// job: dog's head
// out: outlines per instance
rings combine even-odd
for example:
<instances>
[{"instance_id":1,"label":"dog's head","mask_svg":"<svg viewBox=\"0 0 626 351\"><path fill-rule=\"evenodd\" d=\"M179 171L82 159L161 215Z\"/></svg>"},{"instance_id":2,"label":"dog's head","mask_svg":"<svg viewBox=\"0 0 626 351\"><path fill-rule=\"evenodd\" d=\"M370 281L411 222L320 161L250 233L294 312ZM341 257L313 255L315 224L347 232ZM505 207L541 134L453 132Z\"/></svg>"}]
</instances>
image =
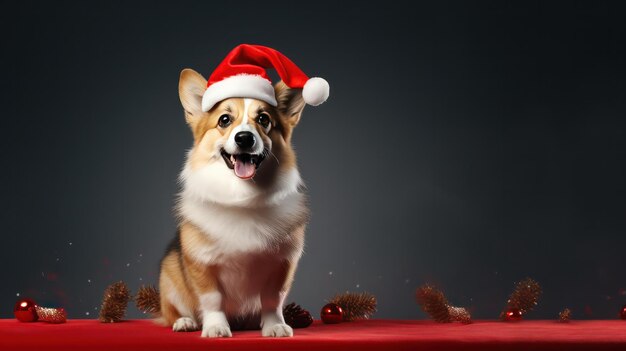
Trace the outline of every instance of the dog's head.
<instances>
[{"instance_id":1,"label":"dog's head","mask_svg":"<svg viewBox=\"0 0 626 351\"><path fill-rule=\"evenodd\" d=\"M202 110L202 98L207 82L201 75L190 69L186 69L181 72L179 87L179 96L184 109L186 121L191 129L194 139L194 146L189 152L182 178L186 188L193 187L192 191L205 200L231 204L240 204L251 200L264 193L284 191L285 187L292 188L297 187L300 181L296 165L295 155L291 147L291 135L301 116L305 103L302 97L301 89L291 89L281 82L275 85L275 95L278 106L274 107L263 101L249 98L229 98L216 103L207 113Z\"/></svg>"}]
</instances>

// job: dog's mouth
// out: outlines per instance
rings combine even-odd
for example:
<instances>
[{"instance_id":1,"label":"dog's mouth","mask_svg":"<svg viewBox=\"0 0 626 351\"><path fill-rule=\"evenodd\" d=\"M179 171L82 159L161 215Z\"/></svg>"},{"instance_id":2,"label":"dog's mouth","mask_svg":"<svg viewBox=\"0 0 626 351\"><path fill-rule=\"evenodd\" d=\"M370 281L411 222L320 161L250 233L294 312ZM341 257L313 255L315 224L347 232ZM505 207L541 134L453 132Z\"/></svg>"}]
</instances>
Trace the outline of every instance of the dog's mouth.
<instances>
[{"instance_id":1,"label":"dog's mouth","mask_svg":"<svg viewBox=\"0 0 626 351\"><path fill-rule=\"evenodd\" d=\"M225 162L228 168L233 169L236 176L242 179L249 179L255 176L256 171L265 158L263 155L249 154L250 153L231 154L227 153L223 148L221 151L221 155Z\"/></svg>"}]
</instances>

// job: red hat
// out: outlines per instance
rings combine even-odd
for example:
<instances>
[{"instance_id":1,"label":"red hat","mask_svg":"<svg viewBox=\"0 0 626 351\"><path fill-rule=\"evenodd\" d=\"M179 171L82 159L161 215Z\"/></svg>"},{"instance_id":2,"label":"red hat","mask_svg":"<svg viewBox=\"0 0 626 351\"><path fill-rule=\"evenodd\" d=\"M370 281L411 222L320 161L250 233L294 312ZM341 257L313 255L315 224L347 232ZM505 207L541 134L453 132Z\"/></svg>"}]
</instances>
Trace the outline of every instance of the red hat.
<instances>
[{"instance_id":1,"label":"red hat","mask_svg":"<svg viewBox=\"0 0 626 351\"><path fill-rule=\"evenodd\" d=\"M244 98L253 98L264 101L273 106L277 106L274 89L266 72L266 68L274 68L284 83L290 88L301 88L304 101L310 105L316 106L326 101L329 95L329 85L327 81L318 77L310 78L288 58L279 52L271 48L258 45L241 44L231 51L210 76L207 85L202 101L202 111L208 111L217 103L222 100L235 97Z\"/></svg>"}]
</instances>

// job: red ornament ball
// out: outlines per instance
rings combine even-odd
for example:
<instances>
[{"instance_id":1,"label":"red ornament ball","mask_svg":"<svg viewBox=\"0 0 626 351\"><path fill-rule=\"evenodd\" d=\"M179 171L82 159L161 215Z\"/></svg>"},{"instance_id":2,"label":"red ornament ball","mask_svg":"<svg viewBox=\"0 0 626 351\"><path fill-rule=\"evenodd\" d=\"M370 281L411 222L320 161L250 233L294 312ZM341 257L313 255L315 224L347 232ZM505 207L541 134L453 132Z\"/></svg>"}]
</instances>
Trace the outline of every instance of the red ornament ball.
<instances>
[{"instance_id":1,"label":"red ornament ball","mask_svg":"<svg viewBox=\"0 0 626 351\"><path fill-rule=\"evenodd\" d=\"M36 310L37 305L34 300L26 298L17 301L14 307L14 314L15 318L21 322L33 322L37 321L38 317Z\"/></svg>"},{"instance_id":2,"label":"red ornament ball","mask_svg":"<svg viewBox=\"0 0 626 351\"><path fill-rule=\"evenodd\" d=\"M339 323L343 321L343 312L342 308L338 305L333 303L327 303L321 310L320 316L323 322L327 324L334 324Z\"/></svg>"},{"instance_id":3,"label":"red ornament ball","mask_svg":"<svg viewBox=\"0 0 626 351\"><path fill-rule=\"evenodd\" d=\"M625 305L621 308L620 313L620 317L622 320L626 320L626 305Z\"/></svg>"},{"instance_id":4,"label":"red ornament ball","mask_svg":"<svg viewBox=\"0 0 626 351\"><path fill-rule=\"evenodd\" d=\"M522 320L523 314L521 310L517 308L510 308L505 312L504 316L504 320L509 322L518 321Z\"/></svg>"}]
</instances>

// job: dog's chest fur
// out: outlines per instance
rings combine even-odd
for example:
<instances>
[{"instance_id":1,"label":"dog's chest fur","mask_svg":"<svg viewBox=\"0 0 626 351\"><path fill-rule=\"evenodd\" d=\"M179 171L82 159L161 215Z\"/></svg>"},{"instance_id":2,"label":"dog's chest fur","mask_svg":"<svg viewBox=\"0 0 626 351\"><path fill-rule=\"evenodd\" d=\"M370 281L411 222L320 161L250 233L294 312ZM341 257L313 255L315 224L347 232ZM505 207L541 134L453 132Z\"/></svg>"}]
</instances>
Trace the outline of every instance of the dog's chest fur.
<instances>
[{"instance_id":1,"label":"dog's chest fur","mask_svg":"<svg viewBox=\"0 0 626 351\"><path fill-rule=\"evenodd\" d=\"M288 258L294 254L301 254L295 251L292 234L294 229L304 224L307 216L307 209L305 205L304 195L300 193L292 193L283 199L279 204L258 208L243 208L227 206L199 201L194 199L182 199L179 209L181 216L195 225L210 239L210 244L190 248L189 254L196 260L206 264L221 264L230 262L233 256L252 254L270 254L277 258Z\"/></svg>"},{"instance_id":2,"label":"dog's chest fur","mask_svg":"<svg viewBox=\"0 0 626 351\"><path fill-rule=\"evenodd\" d=\"M304 195L297 191L284 197L281 201L270 206L245 208L228 206L200 201L194 198L182 198L179 204L179 212L182 217L198 228L207 239L185 247L185 254L198 263L215 266L218 280L223 291L223 305L226 313L231 316L242 315L259 310L260 306L259 294L264 284L282 268L282 262L299 258L303 248L302 233L307 217L307 211Z\"/></svg>"}]
</instances>

